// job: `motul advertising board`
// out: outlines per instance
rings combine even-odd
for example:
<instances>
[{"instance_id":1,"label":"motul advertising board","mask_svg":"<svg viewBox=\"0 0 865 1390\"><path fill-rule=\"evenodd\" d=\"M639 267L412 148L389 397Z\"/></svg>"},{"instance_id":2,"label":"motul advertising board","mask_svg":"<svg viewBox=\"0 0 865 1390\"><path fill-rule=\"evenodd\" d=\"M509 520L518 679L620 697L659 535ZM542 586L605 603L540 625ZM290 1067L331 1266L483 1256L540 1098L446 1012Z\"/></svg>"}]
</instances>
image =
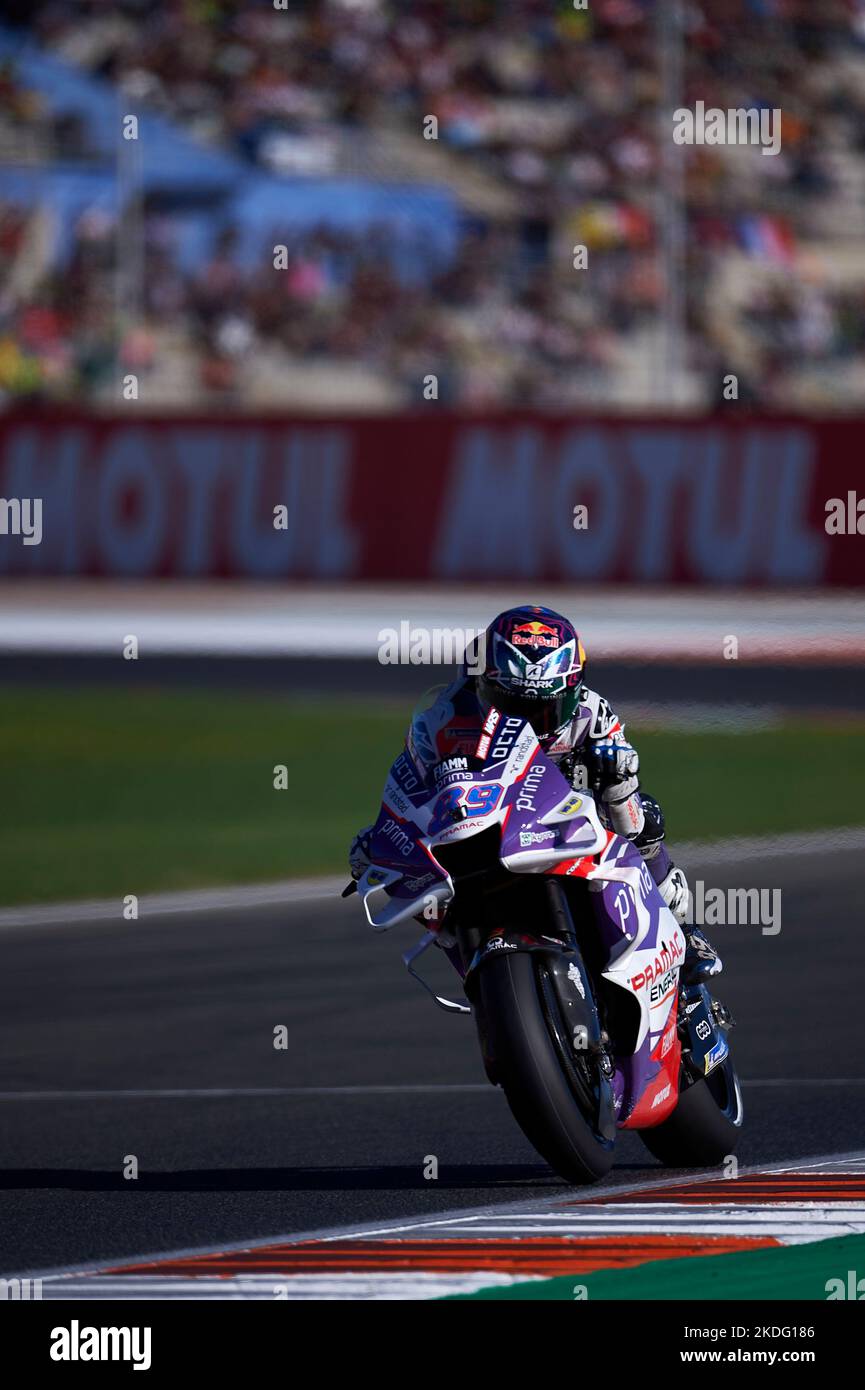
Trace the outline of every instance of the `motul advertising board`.
<instances>
[{"instance_id":1,"label":"motul advertising board","mask_svg":"<svg viewBox=\"0 0 865 1390\"><path fill-rule=\"evenodd\" d=\"M429 413L391 419L98 418L15 414L0 421L0 574L59 575L458 582L517 578L553 581L754 585L861 585L865 580L865 502L858 513L858 491L865 500L865 472L860 461L862 425L854 421L736 420L582 420L458 417ZM22 535L14 523L25 500L41 502L41 534ZM831 499L843 500L845 525L826 530Z\"/></svg>"}]
</instances>

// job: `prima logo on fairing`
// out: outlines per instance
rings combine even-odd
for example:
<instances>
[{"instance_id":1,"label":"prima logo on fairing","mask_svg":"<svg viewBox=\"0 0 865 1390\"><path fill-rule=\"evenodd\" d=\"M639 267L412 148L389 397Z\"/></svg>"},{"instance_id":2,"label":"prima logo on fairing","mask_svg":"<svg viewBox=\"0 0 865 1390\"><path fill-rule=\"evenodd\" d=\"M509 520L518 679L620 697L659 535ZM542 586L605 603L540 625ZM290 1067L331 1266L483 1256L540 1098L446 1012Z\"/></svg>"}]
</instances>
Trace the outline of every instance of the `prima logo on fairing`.
<instances>
[{"instance_id":1,"label":"prima logo on fairing","mask_svg":"<svg viewBox=\"0 0 865 1390\"><path fill-rule=\"evenodd\" d=\"M436 783L441 783L444 779L456 774L468 774L468 757L452 757L441 762L434 768L433 775Z\"/></svg>"},{"instance_id":2,"label":"prima logo on fairing","mask_svg":"<svg viewBox=\"0 0 865 1390\"><path fill-rule=\"evenodd\" d=\"M392 818L388 818L380 829L380 833L394 843L404 857L409 857L412 852L414 842L399 826Z\"/></svg>"},{"instance_id":3,"label":"prima logo on fairing","mask_svg":"<svg viewBox=\"0 0 865 1390\"><path fill-rule=\"evenodd\" d=\"M151 1328L80 1326L79 1320L72 1320L70 1327L57 1326L51 1331L50 1358L57 1361L132 1361L134 1371L150 1369L151 1364Z\"/></svg>"},{"instance_id":4,"label":"prima logo on fairing","mask_svg":"<svg viewBox=\"0 0 865 1390\"><path fill-rule=\"evenodd\" d=\"M546 771L546 766L542 764L534 764L526 777L516 804L518 810L531 812L535 810L534 800L542 778Z\"/></svg>"}]
</instances>

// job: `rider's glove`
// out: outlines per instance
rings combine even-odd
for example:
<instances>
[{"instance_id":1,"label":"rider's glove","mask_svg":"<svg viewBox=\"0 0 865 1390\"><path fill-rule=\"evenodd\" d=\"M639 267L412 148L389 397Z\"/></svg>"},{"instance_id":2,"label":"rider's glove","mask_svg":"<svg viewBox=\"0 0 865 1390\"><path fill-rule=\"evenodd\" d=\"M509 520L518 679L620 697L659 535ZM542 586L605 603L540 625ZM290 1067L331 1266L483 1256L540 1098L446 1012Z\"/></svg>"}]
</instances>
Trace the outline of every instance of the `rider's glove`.
<instances>
[{"instance_id":1,"label":"rider's glove","mask_svg":"<svg viewBox=\"0 0 865 1390\"><path fill-rule=\"evenodd\" d=\"M359 832L353 839L349 852L349 861L351 877L356 880L360 879L369 867L371 862L370 853L370 837L373 826L369 826Z\"/></svg>"},{"instance_id":2,"label":"rider's glove","mask_svg":"<svg viewBox=\"0 0 865 1390\"><path fill-rule=\"evenodd\" d=\"M615 783L622 783L631 778L635 779L639 769L639 757L635 749L628 743L611 738L593 740L587 749L590 777L594 785L602 789Z\"/></svg>"},{"instance_id":3,"label":"rider's glove","mask_svg":"<svg viewBox=\"0 0 865 1390\"><path fill-rule=\"evenodd\" d=\"M683 871L673 865L664 879L658 886L660 894L678 923L682 925L687 921L690 905L690 891L687 879Z\"/></svg>"}]
</instances>

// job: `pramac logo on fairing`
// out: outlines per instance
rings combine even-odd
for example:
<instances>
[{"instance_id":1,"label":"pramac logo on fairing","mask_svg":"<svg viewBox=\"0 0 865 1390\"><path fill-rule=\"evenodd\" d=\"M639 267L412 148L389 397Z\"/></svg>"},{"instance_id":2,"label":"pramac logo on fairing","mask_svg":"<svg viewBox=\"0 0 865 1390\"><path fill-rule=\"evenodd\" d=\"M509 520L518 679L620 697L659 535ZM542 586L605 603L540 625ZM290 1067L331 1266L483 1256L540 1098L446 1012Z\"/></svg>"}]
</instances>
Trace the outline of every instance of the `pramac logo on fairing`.
<instances>
[{"instance_id":1,"label":"pramac logo on fairing","mask_svg":"<svg viewBox=\"0 0 865 1390\"><path fill-rule=\"evenodd\" d=\"M638 991L662 976L666 976L673 966L683 955L682 944L678 933L672 938L669 946L662 941L660 952L656 955L654 963L647 964L646 968L632 977L630 982L633 990Z\"/></svg>"}]
</instances>

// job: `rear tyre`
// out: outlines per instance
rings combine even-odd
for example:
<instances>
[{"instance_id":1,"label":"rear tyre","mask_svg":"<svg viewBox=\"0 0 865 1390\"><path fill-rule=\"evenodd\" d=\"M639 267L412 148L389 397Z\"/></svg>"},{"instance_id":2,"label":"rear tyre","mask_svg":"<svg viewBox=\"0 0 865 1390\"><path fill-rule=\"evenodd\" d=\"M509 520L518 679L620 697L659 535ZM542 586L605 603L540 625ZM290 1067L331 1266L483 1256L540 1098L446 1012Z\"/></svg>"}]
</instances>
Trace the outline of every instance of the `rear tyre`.
<instances>
[{"instance_id":1,"label":"rear tyre","mask_svg":"<svg viewBox=\"0 0 865 1390\"><path fill-rule=\"evenodd\" d=\"M668 1119L656 1127L640 1131L640 1136L648 1150L664 1164L671 1167L712 1166L734 1153L741 1134L743 1115L741 1092L733 1063L728 1060L707 1078L697 1081L682 1092L676 1108Z\"/></svg>"},{"instance_id":2,"label":"rear tyre","mask_svg":"<svg viewBox=\"0 0 865 1390\"><path fill-rule=\"evenodd\" d=\"M495 1063L495 1072L516 1121L533 1146L562 1177L575 1184L591 1183L606 1175L613 1163L614 1138L605 1138L597 1129L604 1128L614 1135L615 1128L609 1084L599 1076L593 1086L589 1068L598 1066L591 1055L583 1052L576 1067L573 1054L567 1055L563 1020L551 1016L550 992L542 984L543 959L539 953L509 952L486 959L480 972L479 985L487 1035Z\"/></svg>"}]
</instances>

